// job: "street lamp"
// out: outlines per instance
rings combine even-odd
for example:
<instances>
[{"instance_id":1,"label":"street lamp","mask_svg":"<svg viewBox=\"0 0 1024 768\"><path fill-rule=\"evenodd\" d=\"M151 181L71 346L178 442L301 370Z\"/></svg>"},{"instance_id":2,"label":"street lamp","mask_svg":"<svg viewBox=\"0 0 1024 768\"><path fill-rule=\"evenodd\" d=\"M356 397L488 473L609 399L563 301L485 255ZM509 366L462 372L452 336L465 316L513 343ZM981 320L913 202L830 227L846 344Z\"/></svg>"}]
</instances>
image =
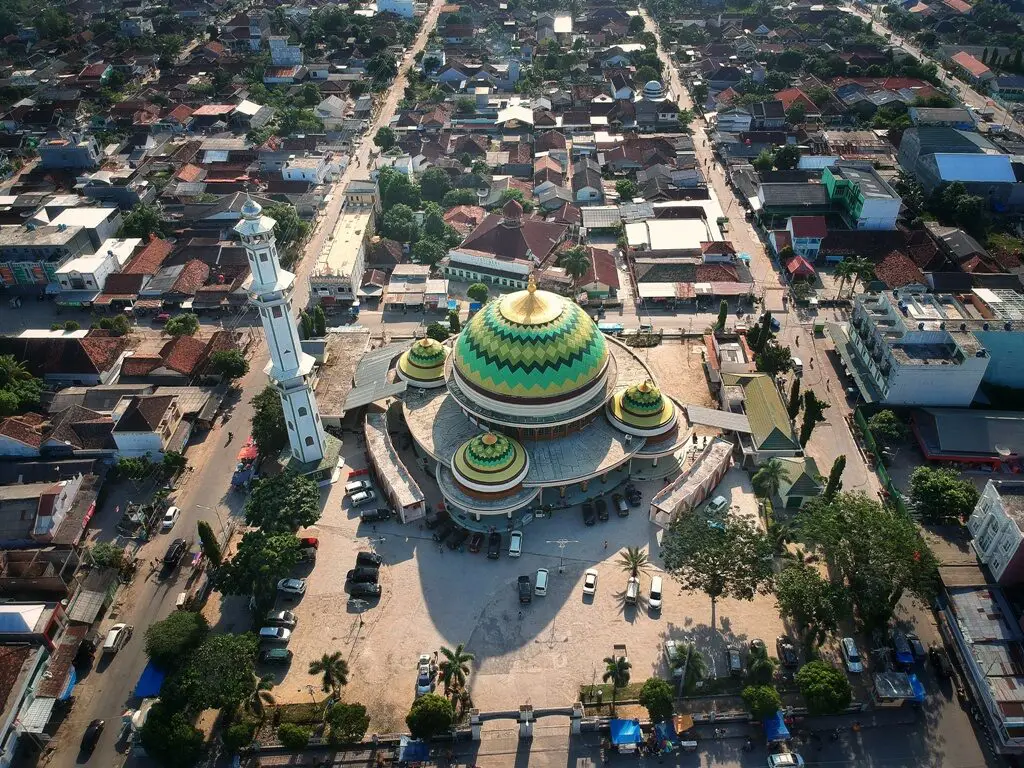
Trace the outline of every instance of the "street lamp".
<instances>
[{"instance_id":1,"label":"street lamp","mask_svg":"<svg viewBox=\"0 0 1024 768\"><path fill-rule=\"evenodd\" d=\"M578 543L578 540L570 540L562 538L564 539L553 540L549 540L545 543L552 544L557 544L560 551L558 573L564 573L563 564L564 550L567 545L573 543Z\"/></svg>"},{"instance_id":2,"label":"street lamp","mask_svg":"<svg viewBox=\"0 0 1024 768\"><path fill-rule=\"evenodd\" d=\"M221 533L224 533L226 530L224 523L219 511L219 508L212 507L204 505L197 504L194 506L198 509L200 509L213 512L217 519L221 529Z\"/></svg>"}]
</instances>

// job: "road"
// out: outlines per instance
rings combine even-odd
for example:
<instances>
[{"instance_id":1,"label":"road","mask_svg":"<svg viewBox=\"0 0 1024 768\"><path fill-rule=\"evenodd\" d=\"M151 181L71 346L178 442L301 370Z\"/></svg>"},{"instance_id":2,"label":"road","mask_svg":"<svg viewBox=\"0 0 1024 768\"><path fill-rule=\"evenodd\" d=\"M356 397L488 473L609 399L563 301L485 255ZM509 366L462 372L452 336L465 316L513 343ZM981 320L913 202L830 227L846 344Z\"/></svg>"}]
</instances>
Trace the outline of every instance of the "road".
<instances>
[{"instance_id":1,"label":"road","mask_svg":"<svg viewBox=\"0 0 1024 768\"><path fill-rule=\"evenodd\" d=\"M51 744L55 748L41 759L41 763L61 768L78 765L78 745L86 724L99 717L108 723L89 763L93 767L121 766L126 757L116 749L121 715L132 695L132 689L147 661L144 651L144 630L175 610L177 597L188 575L180 571L162 582L144 566L131 586L118 595L116 620L135 626L134 638L108 663L98 663L76 688L74 705ZM250 360L250 373L238 382L242 395L231 405L229 422L217 426L189 446L186 453L190 468L172 501L183 511L172 533L159 535L139 549L139 558L144 563L162 557L171 537L196 538L197 521L206 520L216 531L240 518L244 497L228 490L238 447L248 433L252 412L250 399L266 385L264 370L268 357L265 345L259 344ZM408 70L436 22L442 3L434 1L414 42L402 61L399 73L366 137L349 167L334 187L339 193L351 178L364 175L373 133L391 120L404 89ZM317 255L340 213L342 196L338 193L307 244L305 257L298 263L294 306L305 306L309 292L308 276ZM95 518L96 540L109 542L115 537L113 507L117 502L112 498ZM371 313L365 318L368 325L375 326L381 323L380 313ZM116 621L108 615L100 627L105 630ZM228 432L234 432L234 440L228 444Z\"/></svg>"}]
</instances>

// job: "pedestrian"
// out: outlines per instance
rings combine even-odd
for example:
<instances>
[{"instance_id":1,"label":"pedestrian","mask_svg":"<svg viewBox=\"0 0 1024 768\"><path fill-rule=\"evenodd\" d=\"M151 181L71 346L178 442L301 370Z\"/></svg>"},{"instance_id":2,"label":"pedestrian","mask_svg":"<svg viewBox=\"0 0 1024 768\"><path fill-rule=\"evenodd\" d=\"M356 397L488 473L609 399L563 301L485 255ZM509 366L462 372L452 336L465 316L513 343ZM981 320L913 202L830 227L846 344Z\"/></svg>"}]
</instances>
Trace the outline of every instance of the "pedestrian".
<instances>
[{"instance_id":1,"label":"pedestrian","mask_svg":"<svg viewBox=\"0 0 1024 768\"><path fill-rule=\"evenodd\" d=\"M523 617L523 613L521 609L518 612L518 618L521 620Z\"/></svg>"},{"instance_id":2,"label":"pedestrian","mask_svg":"<svg viewBox=\"0 0 1024 768\"><path fill-rule=\"evenodd\" d=\"M608 547L608 542L606 539L604 542L604 549L606 550Z\"/></svg>"}]
</instances>

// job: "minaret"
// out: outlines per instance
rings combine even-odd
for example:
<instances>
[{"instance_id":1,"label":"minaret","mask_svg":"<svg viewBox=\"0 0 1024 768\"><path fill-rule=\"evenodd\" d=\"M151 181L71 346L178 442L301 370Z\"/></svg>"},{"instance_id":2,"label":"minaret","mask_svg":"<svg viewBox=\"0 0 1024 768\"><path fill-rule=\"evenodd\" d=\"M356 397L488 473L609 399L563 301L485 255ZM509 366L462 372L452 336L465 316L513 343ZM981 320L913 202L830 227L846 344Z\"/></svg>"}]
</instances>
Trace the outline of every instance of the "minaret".
<instances>
[{"instance_id":1,"label":"minaret","mask_svg":"<svg viewBox=\"0 0 1024 768\"><path fill-rule=\"evenodd\" d=\"M325 436L317 404L309 380L314 364L314 357L302 352L296 322L292 313L291 298L296 276L281 267L273 233L277 221L262 214L261 206L249 197L241 209L242 219L234 228L245 247L252 275L250 298L259 311L271 359L265 371L280 394L293 460L302 464L319 463L325 456Z\"/></svg>"}]
</instances>

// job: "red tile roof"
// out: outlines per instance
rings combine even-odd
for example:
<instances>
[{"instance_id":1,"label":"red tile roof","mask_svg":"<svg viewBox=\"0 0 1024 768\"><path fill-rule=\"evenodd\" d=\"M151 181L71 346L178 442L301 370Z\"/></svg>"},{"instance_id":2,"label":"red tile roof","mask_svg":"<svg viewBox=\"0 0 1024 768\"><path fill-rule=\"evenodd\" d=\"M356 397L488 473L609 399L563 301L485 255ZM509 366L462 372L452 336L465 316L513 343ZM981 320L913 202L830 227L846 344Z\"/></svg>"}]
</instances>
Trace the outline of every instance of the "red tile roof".
<instances>
[{"instance_id":1,"label":"red tile roof","mask_svg":"<svg viewBox=\"0 0 1024 768\"><path fill-rule=\"evenodd\" d=\"M203 167L188 163L181 168L175 176L179 181L186 182L197 182L204 178L206 171Z\"/></svg>"},{"instance_id":2,"label":"red tile roof","mask_svg":"<svg viewBox=\"0 0 1024 768\"><path fill-rule=\"evenodd\" d=\"M696 266L694 282L700 283L713 282L738 282L739 278L738 274L735 268L729 265L721 264L700 264Z\"/></svg>"},{"instance_id":3,"label":"red tile roof","mask_svg":"<svg viewBox=\"0 0 1024 768\"><path fill-rule=\"evenodd\" d=\"M822 216L794 216L790 219L793 236L797 238L823 238L827 236L828 232L826 219Z\"/></svg>"},{"instance_id":4,"label":"red tile roof","mask_svg":"<svg viewBox=\"0 0 1024 768\"><path fill-rule=\"evenodd\" d=\"M166 117L171 118L183 124L184 124L193 113L193 109L189 105L179 104L167 113Z\"/></svg>"},{"instance_id":5,"label":"red tile roof","mask_svg":"<svg viewBox=\"0 0 1024 768\"><path fill-rule=\"evenodd\" d=\"M162 365L163 361L159 355L142 355L134 354L126 357L122 365L122 376L127 377L132 377L145 376Z\"/></svg>"},{"instance_id":6,"label":"red tile roof","mask_svg":"<svg viewBox=\"0 0 1024 768\"><path fill-rule=\"evenodd\" d=\"M205 284L210 274L210 266L197 259L192 259L185 264L171 287L171 292L193 295L197 289Z\"/></svg>"},{"instance_id":7,"label":"red tile roof","mask_svg":"<svg viewBox=\"0 0 1024 768\"><path fill-rule=\"evenodd\" d=\"M42 425L45 420L37 414L25 414L20 416L13 416L0 421L0 436L7 437L28 446L38 449L42 443Z\"/></svg>"},{"instance_id":8,"label":"red tile roof","mask_svg":"<svg viewBox=\"0 0 1024 768\"><path fill-rule=\"evenodd\" d=\"M799 104L803 106L806 114L817 114L821 111L815 104L801 89L793 87L785 89L776 93L775 98L783 103L784 108L788 111L794 104Z\"/></svg>"},{"instance_id":9,"label":"red tile roof","mask_svg":"<svg viewBox=\"0 0 1024 768\"><path fill-rule=\"evenodd\" d=\"M952 10L958 13L963 14L969 13L972 10L972 6L962 0L943 0L943 4Z\"/></svg>"},{"instance_id":10,"label":"red tile roof","mask_svg":"<svg viewBox=\"0 0 1024 768\"><path fill-rule=\"evenodd\" d=\"M99 62L94 64L89 65L82 69L78 76L81 79L95 79L100 78L109 66L106 62Z\"/></svg>"},{"instance_id":11,"label":"red tile roof","mask_svg":"<svg viewBox=\"0 0 1024 768\"><path fill-rule=\"evenodd\" d=\"M590 265L587 271L578 283L582 286L598 283L606 285L612 289L618 289L620 285L619 276L614 257L609 250L598 248L588 247L587 251L590 261Z\"/></svg>"},{"instance_id":12,"label":"red tile roof","mask_svg":"<svg viewBox=\"0 0 1024 768\"><path fill-rule=\"evenodd\" d=\"M789 232L785 230L774 230L773 233L776 249L780 252L783 248L792 247L792 241Z\"/></svg>"},{"instance_id":13,"label":"red tile roof","mask_svg":"<svg viewBox=\"0 0 1024 768\"><path fill-rule=\"evenodd\" d=\"M890 253L875 266L875 274L878 280L882 281L889 289L902 287L912 284L926 284L924 275L914 262L905 254L897 250Z\"/></svg>"},{"instance_id":14,"label":"red tile roof","mask_svg":"<svg viewBox=\"0 0 1024 768\"><path fill-rule=\"evenodd\" d=\"M195 371L206 356L207 343L190 336L179 336L166 343L161 350L161 356L166 367L183 374L188 375Z\"/></svg>"},{"instance_id":15,"label":"red tile roof","mask_svg":"<svg viewBox=\"0 0 1024 768\"><path fill-rule=\"evenodd\" d=\"M96 372L100 373L110 369L119 357L128 347L128 337L102 337L90 332L88 336L80 340L82 348L95 367Z\"/></svg>"},{"instance_id":16,"label":"red tile roof","mask_svg":"<svg viewBox=\"0 0 1024 768\"><path fill-rule=\"evenodd\" d=\"M984 75L990 71L989 67L976 58L963 50L952 56L952 61L961 67L975 77L979 77Z\"/></svg>"},{"instance_id":17,"label":"red tile roof","mask_svg":"<svg viewBox=\"0 0 1024 768\"><path fill-rule=\"evenodd\" d=\"M173 244L158 238L154 235L150 235L150 240L142 250L135 254L122 270L120 274L136 274L153 275L158 271L163 262L173 249Z\"/></svg>"},{"instance_id":18,"label":"red tile roof","mask_svg":"<svg viewBox=\"0 0 1024 768\"><path fill-rule=\"evenodd\" d=\"M234 105L226 104L207 104L196 109L192 114L193 117L215 117L230 114L234 109Z\"/></svg>"},{"instance_id":19,"label":"red tile roof","mask_svg":"<svg viewBox=\"0 0 1024 768\"><path fill-rule=\"evenodd\" d=\"M712 254L733 255L737 254L733 245L730 241L713 241L709 242L700 242L702 254Z\"/></svg>"}]
</instances>

